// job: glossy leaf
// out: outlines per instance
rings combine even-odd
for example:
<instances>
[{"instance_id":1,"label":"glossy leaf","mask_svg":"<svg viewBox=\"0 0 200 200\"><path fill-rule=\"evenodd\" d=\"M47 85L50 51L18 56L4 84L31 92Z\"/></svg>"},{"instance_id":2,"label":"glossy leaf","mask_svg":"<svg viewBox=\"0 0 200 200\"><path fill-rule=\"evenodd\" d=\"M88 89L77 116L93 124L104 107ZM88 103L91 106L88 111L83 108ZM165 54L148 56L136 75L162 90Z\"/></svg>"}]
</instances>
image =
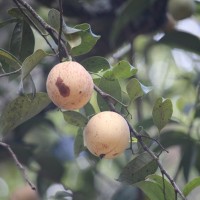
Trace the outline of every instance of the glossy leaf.
<instances>
[{"instance_id":1,"label":"glossy leaf","mask_svg":"<svg viewBox=\"0 0 200 200\"><path fill-rule=\"evenodd\" d=\"M158 98L155 103L153 109L152 114L154 123L157 127L159 130L160 132L161 130L168 122L172 115L173 111L172 103L170 99L165 99L165 100L162 98Z\"/></svg>"},{"instance_id":2,"label":"glossy leaf","mask_svg":"<svg viewBox=\"0 0 200 200\"><path fill-rule=\"evenodd\" d=\"M78 112L74 111L64 111L63 114L65 121L69 123L70 124L75 125L73 126L83 127L87 124L88 120L85 116Z\"/></svg>"},{"instance_id":3,"label":"glossy leaf","mask_svg":"<svg viewBox=\"0 0 200 200\"><path fill-rule=\"evenodd\" d=\"M199 54L200 54L200 41L199 37L196 36L190 33L185 32L176 30L174 30L167 33L160 39L158 43L166 44L169 45L174 48L180 48L189 51Z\"/></svg>"},{"instance_id":4,"label":"glossy leaf","mask_svg":"<svg viewBox=\"0 0 200 200\"><path fill-rule=\"evenodd\" d=\"M135 186L139 187L145 194L149 199L150 200L175 200L175 198L174 189L170 183L165 180L164 179L164 184L165 192L164 194L163 185L163 181L162 177L161 177L157 175L149 175L146 180L135 184Z\"/></svg>"},{"instance_id":5,"label":"glossy leaf","mask_svg":"<svg viewBox=\"0 0 200 200\"><path fill-rule=\"evenodd\" d=\"M128 62L124 60L123 60L119 62L113 67L113 72L115 77L120 79L124 79L129 78L132 76L133 76L137 73L137 69L134 67Z\"/></svg>"},{"instance_id":6,"label":"glossy leaf","mask_svg":"<svg viewBox=\"0 0 200 200\"><path fill-rule=\"evenodd\" d=\"M29 25L26 21L21 21L15 25L11 39L10 46L10 52L14 55L20 60L22 61L27 57L33 53L35 44L35 40L33 32Z\"/></svg>"},{"instance_id":7,"label":"glossy leaf","mask_svg":"<svg viewBox=\"0 0 200 200\"><path fill-rule=\"evenodd\" d=\"M32 15L27 9L21 8L25 14L30 18L28 20L27 17L17 8L12 8L8 10L8 14L10 14L12 16L18 18L16 19L24 20L28 23L30 23L30 19L31 21L38 30L41 30L39 31L43 34L47 34L47 32L44 28L38 21L37 19L32 16Z\"/></svg>"},{"instance_id":8,"label":"glossy leaf","mask_svg":"<svg viewBox=\"0 0 200 200\"><path fill-rule=\"evenodd\" d=\"M1 63L3 68L6 72L10 72L13 69L17 69L21 68L21 64L19 60L14 56L5 50L4 49L0 49L0 63Z\"/></svg>"},{"instance_id":9,"label":"glossy leaf","mask_svg":"<svg viewBox=\"0 0 200 200\"><path fill-rule=\"evenodd\" d=\"M34 116L40 112L51 102L46 93L36 93L35 97L33 98L32 94L28 94L23 96L20 96L15 99L9 103L8 103L1 114L0 121L0 133L5 134L7 133L16 127Z\"/></svg>"},{"instance_id":10,"label":"glossy leaf","mask_svg":"<svg viewBox=\"0 0 200 200\"><path fill-rule=\"evenodd\" d=\"M129 78L133 76L137 73L137 69L133 67L130 63L124 60L123 60L119 62L114 66L110 69L105 72L104 75L105 78L113 80L114 79L125 79Z\"/></svg>"},{"instance_id":11,"label":"glossy leaf","mask_svg":"<svg viewBox=\"0 0 200 200\"><path fill-rule=\"evenodd\" d=\"M111 81L104 78L101 78L99 85L99 88L103 91L109 94L115 98L119 101L121 102L122 100L121 88L118 80L115 80ZM97 102L99 107L101 111L104 111L109 110L109 107L104 99L98 94L97 95ZM117 110L117 107L116 108Z\"/></svg>"},{"instance_id":12,"label":"glossy leaf","mask_svg":"<svg viewBox=\"0 0 200 200\"><path fill-rule=\"evenodd\" d=\"M70 53L70 54L74 56L78 56L89 52L94 46L100 37L101 36L98 36L93 33L92 32L90 25L86 23L82 24L80 24L75 26L74 28L79 30L81 31L71 34L66 34L66 37L69 44L71 48Z\"/></svg>"},{"instance_id":13,"label":"glossy leaf","mask_svg":"<svg viewBox=\"0 0 200 200\"><path fill-rule=\"evenodd\" d=\"M74 153L76 157L78 157L80 153L86 149L84 145L83 136L83 130L81 129L79 129L77 134L75 138L74 147Z\"/></svg>"},{"instance_id":14,"label":"glossy leaf","mask_svg":"<svg viewBox=\"0 0 200 200\"><path fill-rule=\"evenodd\" d=\"M143 182L140 182L134 185L139 188L140 188L148 198L150 200L164 200L163 192L159 186L159 185L153 182L141 181Z\"/></svg>"},{"instance_id":15,"label":"glossy leaf","mask_svg":"<svg viewBox=\"0 0 200 200\"><path fill-rule=\"evenodd\" d=\"M40 49L36 51L33 54L26 58L22 64L22 79L26 78L26 77L39 62L40 64L40 62L44 57L48 55L47 53Z\"/></svg>"},{"instance_id":16,"label":"glossy leaf","mask_svg":"<svg viewBox=\"0 0 200 200\"><path fill-rule=\"evenodd\" d=\"M163 189L165 189L165 194L167 199L171 200L175 200L175 192L173 187L171 183L169 183L165 178L163 181L163 177L155 174L151 174L153 175L149 175L147 178L147 182L148 181L156 182L161 188L163 192Z\"/></svg>"},{"instance_id":17,"label":"glossy leaf","mask_svg":"<svg viewBox=\"0 0 200 200\"><path fill-rule=\"evenodd\" d=\"M183 194L186 196L188 196L192 191L193 190L198 187L200 186L200 177L196 177L198 178L195 178L184 186L183 190Z\"/></svg>"},{"instance_id":18,"label":"glossy leaf","mask_svg":"<svg viewBox=\"0 0 200 200\"><path fill-rule=\"evenodd\" d=\"M123 169L119 177L118 181L123 182L125 182L129 184L133 184L143 180L149 175L155 173L158 167L156 160L155 160L146 152L143 153L139 155L128 163Z\"/></svg>"},{"instance_id":19,"label":"glossy leaf","mask_svg":"<svg viewBox=\"0 0 200 200\"><path fill-rule=\"evenodd\" d=\"M137 98L142 96L150 92L152 89L153 88L142 85L136 78L132 78L134 79L131 79L128 83L126 87L128 94L131 100L133 100L137 99Z\"/></svg>"},{"instance_id":20,"label":"glossy leaf","mask_svg":"<svg viewBox=\"0 0 200 200\"><path fill-rule=\"evenodd\" d=\"M103 57L98 56L94 56L89 58L88 58L82 61L81 63L85 68L86 70L91 72L96 73L103 71L104 71L110 68L110 65L108 61Z\"/></svg>"}]
</instances>

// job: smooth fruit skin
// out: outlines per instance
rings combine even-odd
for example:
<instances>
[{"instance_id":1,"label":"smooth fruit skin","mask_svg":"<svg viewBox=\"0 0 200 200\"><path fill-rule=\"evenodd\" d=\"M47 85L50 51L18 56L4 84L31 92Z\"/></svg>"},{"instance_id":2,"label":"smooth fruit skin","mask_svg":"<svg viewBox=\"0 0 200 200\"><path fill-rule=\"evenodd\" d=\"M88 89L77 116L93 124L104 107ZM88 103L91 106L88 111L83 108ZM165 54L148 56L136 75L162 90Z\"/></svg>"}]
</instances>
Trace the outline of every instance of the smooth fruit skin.
<instances>
[{"instance_id":1,"label":"smooth fruit skin","mask_svg":"<svg viewBox=\"0 0 200 200\"><path fill-rule=\"evenodd\" d=\"M25 186L16 190L12 195L10 199L11 200L39 200L39 198L36 191L32 190L28 184L27 186Z\"/></svg>"},{"instance_id":2,"label":"smooth fruit skin","mask_svg":"<svg viewBox=\"0 0 200 200\"><path fill-rule=\"evenodd\" d=\"M94 84L91 75L87 72L83 66L76 62L72 61L68 61L57 64L53 67L49 73L47 79L46 84L47 92L49 97L55 105L62 109L69 110L74 110L82 108L85 104L87 104L91 97L93 92Z\"/></svg>"},{"instance_id":3,"label":"smooth fruit skin","mask_svg":"<svg viewBox=\"0 0 200 200\"><path fill-rule=\"evenodd\" d=\"M84 130L84 142L89 151L96 156L105 158L110 159L117 157L120 154L128 147L130 137L130 133L128 125L125 119L120 115L114 112L110 111L105 111L97 114L92 117L89 121Z\"/></svg>"}]
</instances>

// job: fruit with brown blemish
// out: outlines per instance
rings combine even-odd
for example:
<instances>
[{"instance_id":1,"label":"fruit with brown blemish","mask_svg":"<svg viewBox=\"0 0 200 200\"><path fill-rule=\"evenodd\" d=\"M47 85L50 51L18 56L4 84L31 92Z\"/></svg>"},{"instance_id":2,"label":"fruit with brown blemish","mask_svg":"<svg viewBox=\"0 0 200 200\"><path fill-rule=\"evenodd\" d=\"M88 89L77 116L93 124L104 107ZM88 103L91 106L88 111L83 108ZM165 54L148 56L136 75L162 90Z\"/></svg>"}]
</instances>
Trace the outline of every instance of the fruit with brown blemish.
<instances>
[{"instance_id":1,"label":"fruit with brown blemish","mask_svg":"<svg viewBox=\"0 0 200 200\"><path fill-rule=\"evenodd\" d=\"M57 64L53 67L49 73L47 79L46 84L47 92L49 97L55 105L62 109L69 110L74 110L82 108L85 104L87 104L91 97L93 92L94 84L91 75L87 72L83 66L76 62L72 61L68 61Z\"/></svg>"},{"instance_id":2,"label":"fruit with brown blemish","mask_svg":"<svg viewBox=\"0 0 200 200\"><path fill-rule=\"evenodd\" d=\"M105 158L110 159L114 158L121 154L127 148L128 148L130 136L130 132L129 127L125 119L120 115L114 112L110 111L105 111L97 114L92 117L88 122L84 130L84 143L85 145L91 153L101 158Z\"/></svg>"}]
</instances>

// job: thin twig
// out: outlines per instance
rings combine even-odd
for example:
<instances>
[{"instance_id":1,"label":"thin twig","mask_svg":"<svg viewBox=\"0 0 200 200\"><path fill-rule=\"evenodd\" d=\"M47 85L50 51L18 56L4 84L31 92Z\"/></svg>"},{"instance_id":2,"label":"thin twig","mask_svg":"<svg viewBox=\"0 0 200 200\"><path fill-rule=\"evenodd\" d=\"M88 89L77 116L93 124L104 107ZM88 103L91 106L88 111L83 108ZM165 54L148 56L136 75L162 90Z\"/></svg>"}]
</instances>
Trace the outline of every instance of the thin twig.
<instances>
[{"instance_id":1,"label":"thin twig","mask_svg":"<svg viewBox=\"0 0 200 200\"><path fill-rule=\"evenodd\" d=\"M144 143L142 138L141 135L134 130L128 121L127 121L131 134L133 134L135 138L136 137L138 141L141 145L144 150L148 152L151 157L156 161L160 170L163 176L164 175L165 175L172 185L175 191L175 193L178 193L181 197L183 200L187 200L186 198L173 179L164 168L161 163L158 156L154 154L154 152L148 148L148 146ZM108 96L110 95L104 92L99 88L96 85L95 89L104 99L107 103L111 110L116 112L115 108L112 102L110 101L108 101L107 94Z\"/></svg>"},{"instance_id":2,"label":"thin twig","mask_svg":"<svg viewBox=\"0 0 200 200\"><path fill-rule=\"evenodd\" d=\"M157 139L149 137L150 136L140 135L138 136L141 137L146 138L153 141L154 141L158 144L162 151L166 151L164 152L169 153L169 151L162 146L162 145Z\"/></svg>"},{"instance_id":3,"label":"thin twig","mask_svg":"<svg viewBox=\"0 0 200 200\"><path fill-rule=\"evenodd\" d=\"M98 86L94 85L94 90L98 93L105 99L108 101L112 102L110 103L116 102L114 103L119 103L121 105L126 108L129 106L127 105L126 105L121 102L112 96L102 91Z\"/></svg>"},{"instance_id":4,"label":"thin twig","mask_svg":"<svg viewBox=\"0 0 200 200\"><path fill-rule=\"evenodd\" d=\"M152 158L156 160L159 168L162 174L164 174L168 179L174 188L175 192L176 192L180 195L183 200L186 200L186 198L173 179L163 167L159 159L154 153L154 152L149 149L146 145L141 138L142 137L138 137L139 135L132 127L129 123L130 122L127 122L129 126L130 131L131 131L138 140L139 142L142 146L144 150L148 152L151 156Z\"/></svg>"},{"instance_id":5,"label":"thin twig","mask_svg":"<svg viewBox=\"0 0 200 200\"><path fill-rule=\"evenodd\" d=\"M12 75L17 73L21 71L22 68L20 68L16 70L8 73L0 74L0 78L3 77Z\"/></svg>"},{"instance_id":6,"label":"thin twig","mask_svg":"<svg viewBox=\"0 0 200 200\"><path fill-rule=\"evenodd\" d=\"M28 175L26 173L25 169L22 165L13 151L9 145L3 142L0 142L0 146L4 147L6 150L7 148L7 150L13 159L17 167L18 167L22 174L25 180L30 186L32 189L32 190L36 190L36 188L33 183L29 180Z\"/></svg>"},{"instance_id":7,"label":"thin twig","mask_svg":"<svg viewBox=\"0 0 200 200\"><path fill-rule=\"evenodd\" d=\"M34 10L29 4L22 0L13 0L15 3L16 1L27 9L30 13L39 23L49 34L57 45L58 45L59 37L57 31L43 20ZM62 52L62 56L67 58L70 59L70 57L67 49L63 43L62 42L59 50L61 54Z\"/></svg>"},{"instance_id":8,"label":"thin twig","mask_svg":"<svg viewBox=\"0 0 200 200\"><path fill-rule=\"evenodd\" d=\"M16 5L20 11L27 19L36 30L37 32L38 30L38 32L43 38L46 42L52 51L57 55L57 53L51 44L48 40L46 36L48 35L43 34L41 31L35 24L32 20L21 7L19 3L18 4L17 0L13 0Z\"/></svg>"},{"instance_id":9,"label":"thin twig","mask_svg":"<svg viewBox=\"0 0 200 200\"><path fill-rule=\"evenodd\" d=\"M165 188L165 181L164 174L162 174L163 188L163 190L164 200L167 200Z\"/></svg>"},{"instance_id":10,"label":"thin twig","mask_svg":"<svg viewBox=\"0 0 200 200\"><path fill-rule=\"evenodd\" d=\"M61 41L62 43L61 38L62 34L63 20L63 11L62 4L62 0L59 0L59 4L60 18L60 22L59 33L58 44L58 48L60 63L62 60L62 55L60 51L61 47Z\"/></svg>"}]
</instances>

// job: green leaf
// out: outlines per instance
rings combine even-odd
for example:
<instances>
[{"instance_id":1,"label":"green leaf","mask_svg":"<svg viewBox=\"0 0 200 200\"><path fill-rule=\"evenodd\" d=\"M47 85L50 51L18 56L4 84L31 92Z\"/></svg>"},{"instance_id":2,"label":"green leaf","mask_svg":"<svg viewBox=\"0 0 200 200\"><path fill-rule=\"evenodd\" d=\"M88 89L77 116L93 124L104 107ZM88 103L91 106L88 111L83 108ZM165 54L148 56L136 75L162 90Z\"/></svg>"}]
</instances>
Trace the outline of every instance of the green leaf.
<instances>
[{"instance_id":1,"label":"green leaf","mask_svg":"<svg viewBox=\"0 0 200 200\"><path fill-rule=\"evenodd\" d=\"M94 115L95 114L95 110L93 106L92 107L92 103L91 105L89 101L83 108L85 115L89 117Z\"/></svg>"},{"instance_id":2,"label":"green leaf","mask_svg":"<svg viewBox=\"0 0 200 200\"><path fill-rule=\"evenodd\" d=\"M81 129L79 129L77 134L75 138L74 147L74 153L76 157L78 157L80 153L86 149L84 145L84 143L83 139L84 141L83 136L83 130Z\"/></svg>"},{"instance_id":3,"label":"green leaf","mask_svg":"<svg viewBox=\"0 0 200 200\"><path fill-rule=\"evenodd\" d=\"M40 112L51 102L46 93L36 93L34 98L33 99L32 94L28 94L23 96L20 96L15 99L9 103L8 103L1 114L0 121L0 133L5 134L9 132L16 127L29 119L36 115Z\"/></svg>"},{"instance_id":4,"label":"green leaf","mask_svg":"<svg viewBox=\"0 0 200 200\"><path fill-rule=\"evenodd\" d=\"M152 113L154 123L157 127L159 130L160 132L161 130L168 122L172 115L173 111L172 103L170 99L165 99L165 100L161 97L157 99L154 105Z\"/></svg>"},{"instance_id":5,"label":"green leaf","mask_svg":"<svg viewBox=\"0 0 200 200\"><path fill-rule=\"evenodd\" d=\"M200 54L200 41L199 37L196 36L191 34L191 33L184 32L182 31L174 30L165 34L158 42L159 43L165 44L170 46L174 48L178 48L193 52L199 54Z\"/></svg>"},{"instance_id":6,"label":"green leaf","mask_svg":"<svg viewBox=\"0 0 200 200\"><path fill-rule=\"evenodd\" d=\"M26 58L22 64L22 79L26 78L26 77L32 70L44 57L48 55L47 53L40 49L36 51L33 54Z\"/></svg>"},{"instance_id":7,"label":"green leaf","mask_svg":"<svg viewBox=\"0 0 200 200\"><path fill-rule=\"evenodd\" d=\"M139 187L145 194L149 199L150 200L175 200L175 196L174 189L170 183L168 181L164 180L164 184L165 192L164 194L163 185L163 179L161 176L155 175L149 175L146 180L138 183L134 184L134 186Z\"/></svg>"},{"instance_id":8,"label":"green leaf","mask_svg":"<svg viewBox=\"0 0 200 200\"><path fill-rule=\"evenodd\" d=\"M1 28L7 25L18 22L20 21L17 19L10 19L0 22L0 28Z\"/></svg>"},{"instance_id":9,"label":"green leaf","mask_svg":"<svg viewBox=\"0 0 200 200\"><path fill-rule=\"evenodd\" d=\"M22 61L28 56L33 53L35 44L35 40L33 32L29 25L26 21L22 21L18 23L17 23L14 28L10 43L10 52L14 55L20 60Z\"/></svg>"},{"instance_id":10,"label":"green leaf","mask_svg":"<svg viewBox=\"0 0 200 200\"><path fill-rule=\"evenodd\" d=\"M128 62L124 60L122 60L113 67L113 72L115 77L120 79L124 79L129 78L132 76L133 76L137 73L137 69L134 67Z\"/></svg>"},{"instance_id":11,"label":"green leaf","mask_svg":"<svg viewBox=\"0 0 200 200\"><path fill-rule=\"evenodd\" d=\"M126 89L130 98L132 101L148 93L152 90L152 87L148 87L143 85L135 78L134 78L132 79L128 82L128 83L126 87Z\"/></svg>"},{"instance_id":12,"label":"green leaf","mask_svg":"<svg viewBox=\"0 0 200 200\"><path fill-rule=\"evenodd\" d=\"M59 11L55 9L51 9L48 13L48 24L54 28L58 31L59 31L60 27L60 13Z\"/></svg>"},{"instance_id":13,"label":"green leaf","mask_svg":"<svg viewBox=\"0 0 200 200\"><path fill-rule=\"evenodd\" d=\"M158 167L156 160L155 160L146 152L143 153L139 155L127 164L123 169L119 177L118 181L123 182L125 182L129 184L133 184L143 180L149 175L155 173Z\"/></svg>"},{"instance_id":14,"label":"green leaf","mask_svg":"<svg viewBox=\"0 0 200 200\"><path fill-rule=\"evenodd\" d=\"M99 88L103 91L109 94L116 99L121 102L122 100L121 88L118 80L115 80L111 81L104 78L101 78L99 85ZM97 102L99 107L101 111L104 111L109 110L109 107L106 102L101 96L102 95L97 94ZM120 107L116 107L116 109L117 109L121 108L121 104Z\"/></svg>"},{"instance_id":15,"label":"green leaf","mask_svg":"<svg viewBox=\"0 0 200 200\"><path fill-rule=\"evenodd\" d=\"M188 194L191 193L191 191L195 189L195 188L200 186L200 177L196 177L198 178L195 178L184 186L183 190L183 194L186 196L190 195Z\"/></svg>"},{"instance_id":16,"label":"green leaf","mask_svg":"<svg viewBox=\"0 0 200 200\"><path fill-rule=\"evenodd\" d=\"M125 79L129 78L133 76L137 73L137 69L133 67L130 63L124 60L122 60L113 67L105 72L104 75L104 77L111 80L116 79Z\"/></svg>"},{"instance_id":17,"label":"green leaf","mask_svg":"<svg viewBox=\"0 0 200 200\"><path fill-rule=\"evenodd\" d=\"M88 120L85 116L78 112L74 111L64 111L63 114L65 121L69 123L70 124L75 125L73 126L83 127L87 124Z\"/></svg>"},{"instance_id":18,"label":"green leaf","mask_svg":"<svg viewBox=\"0 0 200 200\"><path fill-rule=\"evenodd\" d=\"M155 174L151 174L153 175L149 175L147 178L147 181L156 182L160 187L163 192L163 189L165 189L165 194L167 199L171 200L175 200L175 192L173 187L165 178L163 181L163 177Z\"/></svg>"},{"instance_id":19,"label":"green leaf","mask_svg":"<svg viewBox=\"0 0 200 200\"><path fill-rule=\"evenodd\" d=\"M45 35L46 33L47 35L47 32L44 27L40 24L38 20L34 17L32 15L27 9L23 8L21 8L22 10L26 15L26 16L17 8L12 8L8 10L8 14L12 16L18 18L16 19L25 20L28 24L33 25L31 24L30 23L30 19L31 21L38 30L40 30L41 33ZM27 15L28 17L28 18L26 17Z\"/></svg>"},{"instance_id":20,"label":"green leaf","mask_svg":"<svg viewBox=\"0 0 200 200\"><path fill-rule=\"evenodd\" d=\"M3 68L6 72L10 72L13 69L17 69L21 68L21 64L19 60L14 56L5 50L4 49L0 49L0 63L1 63Z\"/></svg>"},{"instance_id":21,"label":"green leaf","mask_svg":"<svg viewBox=\"0 0 200 200\"><path fill-rule=\"evenodd\" d=\"M58 31L59 31L60 27L60 13L59 11L55 9L51 9L48 13L48 21L49 25L50 25ZM77 29L67 26L65 22L63 20L62 29L65 34L72 34L78 32L82 31L78 29Z\"/></svg>"},{"instance_id":22,"label":"green leaf","mask_svg":"<svg viewBox=\"0 0 200 200\"><path fill-rule=\"evenodd\" d=\"M85 68L86 70L91 72L96 73L103 71L104 71L110 68L110 64L109 63L105 58L98 56L94 56L89 58L88 58L82 61L81 63Z\"/></svg>"},{"instance_id":23,"label":"green leaf","mask_svg":"<svg viewBox=\"0 0 200 200\"><path fill-rule=\"evenodd\" d=\"M119 9L118 10L116 19L112 28L111 37L111 43L112 41L113 45L117 38L120 33L129 23L135 21L133 20L138 20L138 17L143 13L145 9L151 6L155 1L156 0L150 0L152 1L146 0L142 0L138 1L128 0L127 2L123 4L123 6Z\"/></svg>"},{"instance_id":24,"label":"green leaf","mask_svg":"<svg viewBox=\"0 0 200 200\"><path fill-rule=\"evenodd\" d=\"M74 28L81 31L70 34L65 34L68 42L71 48L70 53L73 56L78 56L89 52L94 46L100 37L101 36L98 36L93 33L92 32L90 25L86 23L82 24L80 24L75 26Z\"/></svg>"}]
</instances>

